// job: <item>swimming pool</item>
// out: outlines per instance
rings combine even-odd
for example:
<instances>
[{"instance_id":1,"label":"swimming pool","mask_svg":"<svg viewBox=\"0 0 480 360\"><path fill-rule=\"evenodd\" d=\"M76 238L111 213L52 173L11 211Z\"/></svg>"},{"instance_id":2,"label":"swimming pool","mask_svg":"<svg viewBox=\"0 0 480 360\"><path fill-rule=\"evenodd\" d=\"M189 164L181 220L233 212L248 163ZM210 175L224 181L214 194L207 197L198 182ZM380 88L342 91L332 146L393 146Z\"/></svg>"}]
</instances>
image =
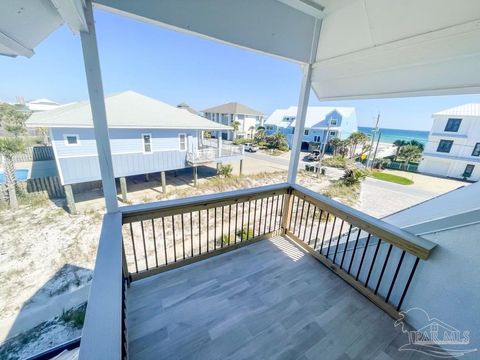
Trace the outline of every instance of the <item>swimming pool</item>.
<instances>
[{"instance_id":1,"label":"swimming pool","mask_svg":"<svg viewBox=\"0 0 480 360\"><path fill-rule=\"evenodd\" d=\"M16 179L17 180L24 180L28 179L29 171L28 169L16 169L15 173ZM0 170L0 184L1 184L5 183L5 179L4 172L3 170Z\"/></svg>"}]
</instances>

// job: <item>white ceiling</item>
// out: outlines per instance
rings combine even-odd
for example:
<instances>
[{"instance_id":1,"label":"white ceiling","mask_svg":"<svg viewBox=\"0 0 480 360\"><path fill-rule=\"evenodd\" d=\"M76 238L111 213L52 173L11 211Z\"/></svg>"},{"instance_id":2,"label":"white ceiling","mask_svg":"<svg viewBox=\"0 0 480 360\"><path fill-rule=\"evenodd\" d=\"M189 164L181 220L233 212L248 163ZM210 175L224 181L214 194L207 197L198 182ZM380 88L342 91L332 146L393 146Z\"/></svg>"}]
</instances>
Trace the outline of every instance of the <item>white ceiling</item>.
<instances>
[{"instance_id":1,"label":"white ceiling","mask_svg":"<svg viewBox=\"0 0 480 360\"><path fill-rule=\"evenodd\" d=\"M324 18L313 74L313 87L319 99L360 98L446 94L480 92L480 0L357 0L349 3Z\"/></svg>"},{"instance_id":2,"label":"white ceiling","mask_svg":"<svg viewBox=\"0 0 480 360\"><path fill-rule=\"evenodd\" d=\"M467 93L480 92L480 0L221 0L184 0L180 1L162 0L96 0L97 7L132 18L275 56L299 63L314 63L312 85L319 99L337 99ZM0 54L32 56L34 47L65 21L74 32L86 29L82 10L83 0L17 0L0 2ZM320 22L322 25L316 55L314 46Z\"/></svg>"}]
</instances>

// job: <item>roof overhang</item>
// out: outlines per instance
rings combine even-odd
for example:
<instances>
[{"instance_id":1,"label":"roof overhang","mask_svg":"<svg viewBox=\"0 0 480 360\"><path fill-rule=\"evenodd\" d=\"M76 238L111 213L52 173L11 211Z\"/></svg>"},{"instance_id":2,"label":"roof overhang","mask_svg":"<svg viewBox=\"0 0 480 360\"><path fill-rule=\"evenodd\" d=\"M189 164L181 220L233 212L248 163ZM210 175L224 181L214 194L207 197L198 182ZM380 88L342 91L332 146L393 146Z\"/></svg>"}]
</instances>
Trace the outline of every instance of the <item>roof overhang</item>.
<instances>
[{"instance_id":1,"label":"roof overhang","mask_svg":"<svg viewBox=\"0 0 480 360\"><path fill-rule=\"evenodd\" d=\"M356 0L324 18L313 74L313 87L318 97L323 100L456 94L473 93L480 92L480 2L476 0L461 0L452 2L447 0L410 0L396 1L374 0Z\"/></svg>"},{"instance_id":2,"label":"roof overhang","mask_svg":"<svg viewBox=\"0 0 480 360\"><path fill-rule=\"evenodd\" d=\"M320 100L473 93L480 92L480 2L476 0L245 0L184 0L180 1L162 0L96 0L96 7L121 15L282 58L299 63L313 63L312 87ZM13 2L3 2L0 6L0 53L13 56L17 55L32 56L34 47L56 28L66 21L73 31L84 31L83 0L18 0ZM320 23L322 27L314 60L314 50Z\"/></svg>"}]
</instances>

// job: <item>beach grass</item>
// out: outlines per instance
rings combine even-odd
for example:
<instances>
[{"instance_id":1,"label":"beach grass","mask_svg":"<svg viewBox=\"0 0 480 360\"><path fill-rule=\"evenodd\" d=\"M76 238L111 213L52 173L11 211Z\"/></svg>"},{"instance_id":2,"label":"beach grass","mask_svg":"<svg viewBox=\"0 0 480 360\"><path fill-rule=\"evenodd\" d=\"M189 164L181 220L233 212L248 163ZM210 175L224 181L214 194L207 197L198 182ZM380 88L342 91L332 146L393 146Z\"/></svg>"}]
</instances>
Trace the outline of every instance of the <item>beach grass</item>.
<instances>
[{"instance_id":1,"label":"beach grass","mask_svg":"<svg viewBox=\"0 0 480 360\"><path fill-rule=\"evenodd\" d=\"M387 173L376 171L373 172L368 175L376 179L386 181L403 185L410 185L414 183L412 180L404 177Z\"/></svg>"}]
</instances>

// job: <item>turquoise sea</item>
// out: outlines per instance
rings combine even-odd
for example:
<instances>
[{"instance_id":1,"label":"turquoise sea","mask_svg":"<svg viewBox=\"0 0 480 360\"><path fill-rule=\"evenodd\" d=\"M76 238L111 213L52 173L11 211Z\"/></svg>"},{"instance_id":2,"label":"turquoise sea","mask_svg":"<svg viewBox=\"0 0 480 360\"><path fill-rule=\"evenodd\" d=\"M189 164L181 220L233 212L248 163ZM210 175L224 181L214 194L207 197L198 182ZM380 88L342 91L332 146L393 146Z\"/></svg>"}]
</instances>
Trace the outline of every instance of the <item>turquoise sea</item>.
<instances>
[{"instance_id":1,"label":"turquoise sea","mask_svg":"<svg viewBox=\"0 0 480 360\"><path fill-rule=\"evenodd\" d=\"M403 140L407 141L416 140L424 144L427 142L429 131L419 131L398 129L394 129L380 128L381 137L380 142L389 143L393 143L397 140ZM360 127L359 125L358 129L359 131L368 134L366 135L371 135L374 128L370 127Z\"/></svg>"}]
</instances>

